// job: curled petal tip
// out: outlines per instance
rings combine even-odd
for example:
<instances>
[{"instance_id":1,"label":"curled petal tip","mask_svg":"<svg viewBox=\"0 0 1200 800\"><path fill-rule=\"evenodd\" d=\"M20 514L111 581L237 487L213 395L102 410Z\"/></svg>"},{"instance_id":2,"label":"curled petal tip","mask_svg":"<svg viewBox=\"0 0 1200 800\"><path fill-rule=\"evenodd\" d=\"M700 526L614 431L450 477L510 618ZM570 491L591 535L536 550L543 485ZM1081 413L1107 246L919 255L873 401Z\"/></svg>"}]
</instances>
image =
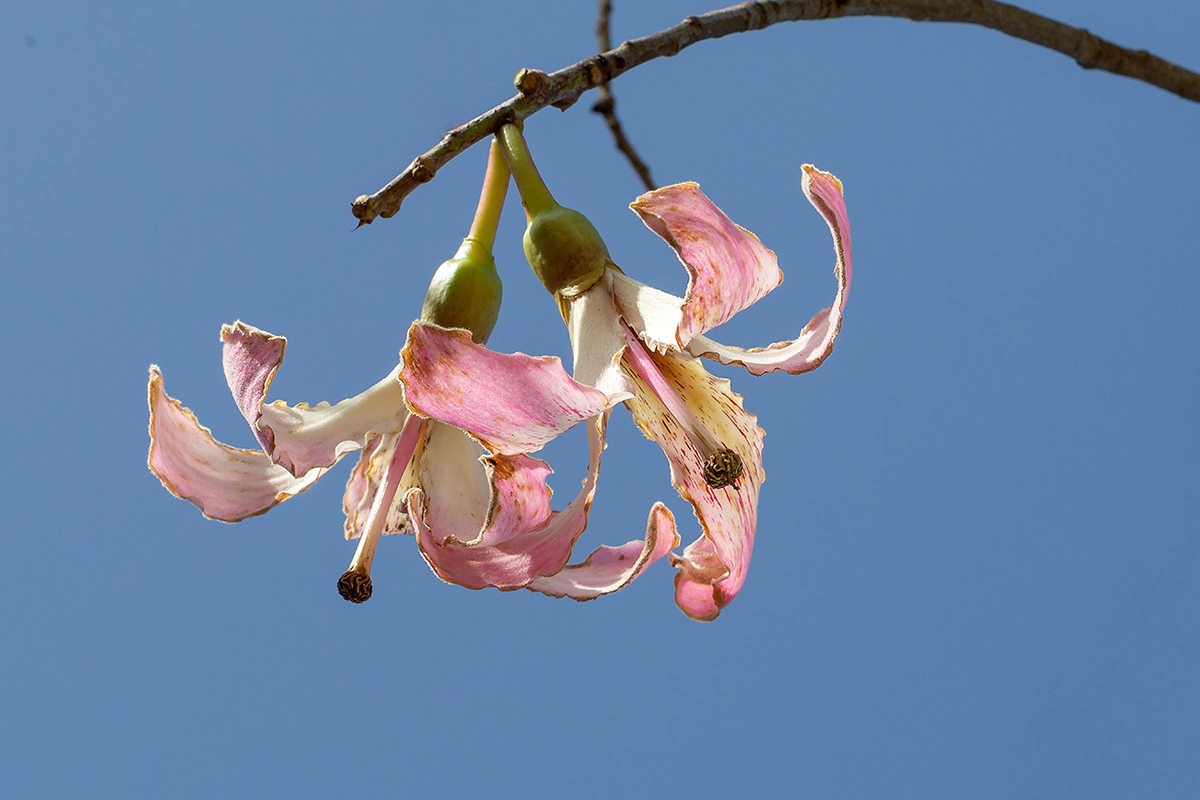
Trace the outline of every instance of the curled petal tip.
<instances>
[{"instance_id":1,"label":"curled petal tip","mask_svg":"<svg viewBox=\"0 0 1200 800\"><path fill-rule=\"evenodd\" d=\"M719 616L722 606L717 603L714 594L714 587L708 583L685 580L683 573L677 573L675 578L677 606L690 618L698 621L705 622L713 621Z\"/></svg>"},{"instance_id":2,"label":"curled petal tip","mask_svg":"<svg viewBox=\"0 0 1200 800\"><path fill-rule=\"evenodd\" d=\"M315 469L298 478L274 463L263 452L231 447L215 440L208 428L200 425L194 414L165 393L161 370L153 364L149 371L148 393L150 446L147 466L170 492L197 505L207 517L232 523L262 513L284 500L307 489L325 470Z\"/></svg>"},{"instance_id":3,"label":"curled petal tip","mask_svg":"<svg viewBox=\"0 0 1200 800\"><path fill-rule=\"evenodd\" d=\"M686 348L693 356L711 358L725 364L741 365L753 374L760 375L778 370L793 374L807 372L819 367L831 352L841 328L842 316L852 278L852 255L850 225L841 182L833 175L807 164L803 166L802 188L806 197L825 220L832 234L836 257L834 269L837 287L834 303L814 315L795 340L775 343L767 347L746 349L722 344L700 334L688 343Z\"/></svg>"},{"instance_id":4,"label":"curled petal tip","mask_svg":"<svg viewBox=\"0 0 1200 800\"><path fill-rule=\"evenodd\" d=\"M699 183L692 181L664 186L642 194L630 204L630 208L636 211L640 209L651 209L659 197L668 196L676 191L693 192L700 192Z\"/></svg>"},{"instance_id":5,"label":"curled petal tip","mask_svg":"<svg viewBox=\"0 0 1200 800\"><path fill-rule=\"evenodd\" d=\"M402 388L396 379L399 368L365 391L334 406L326 402L311 406L305 403L291 407L279 400L268 404L265 400L272 382L283 362L288 340L237 321L222 327L223 363L227 382L235 401L263 448L273 461L295 475L303 475L312 469L332 466L346 454L361 449L376 434L398 432L407 418Z\"/></svg>"},{"instance_id":6,"label":"curled petal tip","mask_svg":"<svg viewBox=\"0 0 1200 800\"><path fill-rule=\"evenodd\" d=\"M752 233L737 225L703 194L695 182L671 186L643 195L631 207L648 227L671 246L690 276L686 294L678 309L669 341L681 348L700 334L727 321L740 311L756 302L777 286L783 280L775 255ZM642 307L649 298L640 292L618 300L627 319L639 329L665 327L667 320L655 320L662 312L652 313L652 306ZM652 330L655 339L666 340L665 331Z\"/></svg>"},{"instance_id":7,"label":"curled petal tip","mask_svg":"<svg viewBox=\"0 0 1200 800\"><path fill-rule=\"evenodd\" d=\"M555 575L539 578L526 588L555 597L569 597L581 602L621 590L643 573L651 564L665 556L680 543L673 514L659 501L652 508L648 519L646 538L642 541L635 540L618 547L603 546L594 551L581 563L569 565Z\"/></svg>"},{"instance_id":8,"label":"curled petal tip","mask_svg":"<svg viewBox=\"0 0 1200 800\"><path fill-rule=\"evenodd\" d=\"M809 181L816 180L826 182L836 187L840 194L844 194L843 185L839 179L831 173L823 171L811 164L803 164L802 168L805 180Z\"/></svg>"}]
</instances>

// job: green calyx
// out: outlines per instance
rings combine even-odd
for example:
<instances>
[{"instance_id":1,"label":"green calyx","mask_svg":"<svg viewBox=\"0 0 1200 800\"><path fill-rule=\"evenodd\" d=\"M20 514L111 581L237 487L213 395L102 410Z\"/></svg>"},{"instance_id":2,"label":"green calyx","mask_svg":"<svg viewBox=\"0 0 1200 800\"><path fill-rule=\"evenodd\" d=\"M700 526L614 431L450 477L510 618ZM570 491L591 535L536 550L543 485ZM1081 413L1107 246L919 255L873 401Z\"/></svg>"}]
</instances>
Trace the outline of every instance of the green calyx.
<instances>
[{"instance_id":1,"label":"green calyx","mask_svg":"<svg viewBox=\"0 0 1200 800\"><path fill-rule=\"evenodd\" d=\"M454 258L443 263L435 272L426 295L420 320L448 328L461 328L470 331L474 342L485 344L497 321L502 299L502 285L492 256L488 249L471 238L466 238Z\"/></svg>"},{"instance_id":2,"label":"green calyx","mask_svg":"<svg viewBox=\"0 0 1200 800\"><path fill-rule=\"evenodd\" d=\"M523 238L525 254L534 272L550 292L568 298L581 294L601 279L610 260L606 245L590 221L580 212L559 206L531 216Z\"/></svg>"},{"instance_id":3,"label":"green calyx","mask_svg":"<svg viewBox=\"0 0 1200 800\"><path fill-rule=\"evenodd\" d=\"M441 265L432 278L422 309L421 321L447 328L461 328L471 332L473 341L478 344L485 344L497 321L502 299L502 286L491 251L493 246L510 176L507 164L498 144L492 143L479 203L469 232L455 256Z\"/></svg>"},{"instance_id":4,"label":"green calyx","mask_svg":"<svg viewBox=\"0 0 1200 800\"><path fill-rule=\"evenodd\" d=\"M519 127L509 124L503 126L497 136L497 140L510 169L525 207L528 223L524 238L524 249L528 260L535 273L549 291L562 298L575 297L597 283L603 276L610 259L606 245L590 221L579 212L562 206L555 201L538 172Z\"/></svg>"}]
</instances>

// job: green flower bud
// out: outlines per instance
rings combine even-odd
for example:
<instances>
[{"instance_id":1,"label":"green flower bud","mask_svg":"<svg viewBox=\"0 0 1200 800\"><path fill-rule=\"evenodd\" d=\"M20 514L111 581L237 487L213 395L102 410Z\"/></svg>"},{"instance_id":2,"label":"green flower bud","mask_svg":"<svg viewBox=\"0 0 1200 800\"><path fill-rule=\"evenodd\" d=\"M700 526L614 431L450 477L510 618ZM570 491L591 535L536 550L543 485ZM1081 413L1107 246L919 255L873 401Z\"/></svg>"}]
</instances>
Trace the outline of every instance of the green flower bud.
<instances>
[{"instance_id":1,"label":"green flower bud","mask_svg":"<svg viewBox=\"0 0 1200 800\"><path fill-rule=\"evenodd\" d=\"M488 249L471 238L466 238L455 257L443 263L435 272L426 295L420 320L448 328L461 328L471 331L474 343L485 344L497 321L502 297L502 286L493 258Z\"/></svg>"},{"instance_id":2,"label":"green flower bud","mask_svg":"<svg viewBox=\"0 0 1200 800\"><path fill-rule=\"evenodd\" d=\"M548 291L566 298L574 297L585 291L602 278L610 259L606 245L590 221L579 212L556 205L532 215L524 236L524 251L531 266Z\"/></svg>"}]
</instances>

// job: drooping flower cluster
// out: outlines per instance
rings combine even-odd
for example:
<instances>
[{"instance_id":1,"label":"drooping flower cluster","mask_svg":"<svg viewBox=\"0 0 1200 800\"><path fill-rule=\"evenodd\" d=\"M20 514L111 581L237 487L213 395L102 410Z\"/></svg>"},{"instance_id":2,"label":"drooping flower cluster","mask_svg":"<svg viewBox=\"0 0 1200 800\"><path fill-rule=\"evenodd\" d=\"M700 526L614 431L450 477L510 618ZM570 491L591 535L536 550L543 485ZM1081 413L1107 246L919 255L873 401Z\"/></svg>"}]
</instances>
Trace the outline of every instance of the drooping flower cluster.
<instances>
[{"instance_id":1,"label":"drooping flower cluster","mask_svg":"<svg viewBox=\"0 0 1200 800\"><path fill-rule=\"evenodd\" d=\"M643 194L631 208L673 248L690 275L687 293L679 298L631 279L613 263L601 238L582 215L557 205L537 173L518 129L506 125L494 145L477 218L458 258L441 267L392 373L365 393L333 406L265 404L267 389L283 358L284 340L237 322L222 331L229 388L263 448L260 453L221 445L163 390L161 373L151 368L151 468L172 492L197 504L207 516L232 522L260 513L305 489L346 453L363 451L345 490L346 536L361 541L352 563L337 585L345 598L360 602L371 596L370 566L380 534L409 532L439 578L471 588L526 589L584 600L619 590L665 555L676 568L676 603L694 619L713 620L744 584L754 540L762 465L762 430L727 381L707 374L699 357L742 366L755 375L778 370L796 374L817 368L831 351L840 326L851 275L850 237L841 184L831 175L804 165L803 192L827 221L835 243L837 292L833 305L817 313L794 341L746 350L717 343L704 334L769 293L782 279L775 257L754 235L734 224L690 182ZM626 405L645 434L659 443L670 463L672 484L693 507L703 533L679 555L674 516L661 502L652 506L644 539L599 549L575 565L568 558L585 527L596 490L608 416L618 404ZM557 300L575 353L572 377L556 358L495 353L484 346L499 307L499 285L490 251L508 177L508 162L530 219L524 240L530 265ZM581 421L588 426L589 468L579 494L561 512L550 509L547 464L529 455Z\"/></svg>"}]
</instances>

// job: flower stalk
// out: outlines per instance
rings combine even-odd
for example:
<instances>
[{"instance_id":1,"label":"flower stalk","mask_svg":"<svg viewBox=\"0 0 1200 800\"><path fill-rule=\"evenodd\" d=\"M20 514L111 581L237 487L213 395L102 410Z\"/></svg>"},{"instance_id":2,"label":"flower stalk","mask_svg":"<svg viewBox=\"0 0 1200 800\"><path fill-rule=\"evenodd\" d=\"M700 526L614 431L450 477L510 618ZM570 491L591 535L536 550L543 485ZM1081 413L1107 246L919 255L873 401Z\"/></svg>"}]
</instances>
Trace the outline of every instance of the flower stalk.
<instances>
[{"instance_id":1,"label":"flower stalk","mask_svg":"<svg viewBox=\"0 0 1200 800\"><path fill-rule=\"evenodd\" d=\"M501 127L494 142L499 144L520 193L527 217L531 219L540 214L560 207L550 192L533 161L520 126L507 124Z\"/></svg>"},{"instance_id":2,"label":"flower stalk","mask_svg":"<svg viewBox=\"0 0 1200 800\"><path fill-rule=\"evenodd\" d=\"M480 198L466 241L472 242L489 255L492 252L500 217L507 194L511 171L498 142L493 139L489 152L489 156Z\"/></svg>"}]
</instances>

